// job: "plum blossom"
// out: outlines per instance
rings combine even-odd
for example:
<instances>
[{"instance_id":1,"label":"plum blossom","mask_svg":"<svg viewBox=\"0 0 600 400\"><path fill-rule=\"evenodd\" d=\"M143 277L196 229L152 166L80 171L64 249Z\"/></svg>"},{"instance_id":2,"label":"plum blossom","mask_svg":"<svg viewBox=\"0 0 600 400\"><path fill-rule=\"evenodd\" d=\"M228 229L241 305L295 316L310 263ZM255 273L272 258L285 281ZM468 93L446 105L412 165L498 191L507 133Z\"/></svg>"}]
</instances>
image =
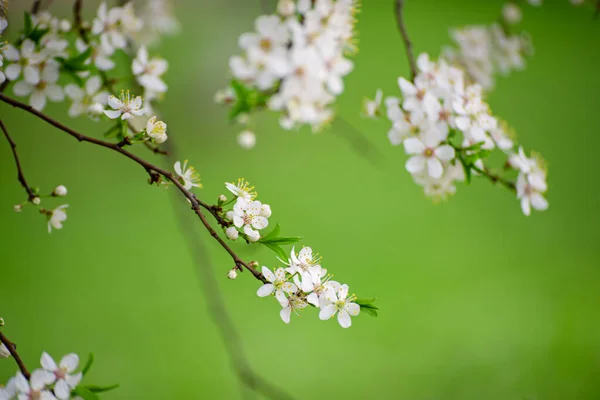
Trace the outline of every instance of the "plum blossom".
<instances>
[{"instance_id":1,"label":"plum blossom","mask_svg":"<svg viewBox=\"0 0 600 400\"><path fill-rule=\"evenodd\" d=\"M196 169L192 166L187 165L188 161L185 159L183 167L179 161L175 162L174 169L178 177L179 182L183 185L186 190L190 190L194 187L202 188L202 184L200 184L200 175L196 171Z\"/></svg>"},{"instance_id":2,"label":"plum blossom","mask_svg":"<svg viewBox=\"0 0 600 400\"><path fill-rule=\"evenodd\" d=\"M337 312L338 316L337 318L341 328L347 328L351 326L351 316L357 316L360 312L360 306L352 301L355 301L355 296L348 297L349 286L344 284L337 287L337 285L332 285L327 291L325 295L328 304L321 308L319 315L320 320L327 320L333 317Z\"/></svg>"},{"instance_id":3,"label":"plum blossom","mask_svg":"<svg viewBox=\"0 0 600 400\"><path fill-rule=\"evenodd\" d=\"M147 122L146 127L146 131L147 135L151 138L157 143L164 143L167 139L167 133L166 135L167 125L162 121L156 121L157 117L153 115Z\"/></svg>"},{"instance_id":4,"label":"plum blossom","mask_svg":"<svg viewBox=\"0 0 600 400\"><path fill-rule=\"evenodd\" d=\"M108 93L101 90L102 82L99 76L93 76L88 78L83 88L80 87L74 84L69 84L64 88L65 93L73 102L69 110L69 116L76 117L85 113L93 117L101 115L108 100Z\"/></svg>"},{"instance_id":5,"label":"plum blossom","mask_svg":"<svg viewBox=\"0 0 600 400\"><path fill-rule=\"evenodd\" d=\"M48 219L48 232L51 234L52 228L57 229L62 229L63 223L67 218L66 209L70 205L62 205L54 209L46 212Z\"/></svg>"},{"instance_id":6,"label":"plum blossom","mask_svg":"<svg viewBox=\"0 0 600 400\"><path fill-rule=\"evenodd\" d=\"M20 373L18 373L15 380L15 384L17 391L19 400L56 400L56 398L47 387L47 386L53 382L53 375L41 369L37 369L31 373L29 381Z\"/></svg>"},{"instance_id":7,"label":"plum blossom","mask_svg":"<svg viewBox=\"0 0 600 400\"><path fill-rule=\"evenodd\" d=\"M129 91L121 91L120 98L118 98L112 95L108 97L108 105L114 110L105 110L103 111L106 116L112 119L120 118L124 120L130 119L134 116L139 116L144 114L145 112L142 106L142 96L132 96Z\"/></svg>"},{"instance_id":8,"label":"plum blossom","mask_svg":"<svg viewBox=\"0 0 600 400\"><path fill-rule=\"evenodd\" d=\"M260 297L265 297L275 293L276 298L283 307L287 307L289 305L289 301L285 294L290 295L297 291L297 287L292 283L286 281L286 276L284 268L278 268L274 273L267 267L263 266L262 271L263 275L268 282L266 283L258 289L257 294Z\"/></svg>"},{"instance_id":9,"label":"plum blossom","mask_svg":"<svg viewBox=\"0 0 600 400\"><path fill-rule=\"evenodd\" d=\"M79 364L79 358L77 354L73 353L64 356L57 365L53 358L48 353L44 352L41 357L41 364L45 371L49 373L50 377L48 381L50 383L54 383L54 392L57 398L63 400L69 399L71 391L79 384L83 376L81 371L73 375Z\"/></svg>"},{"instance_id":10,"label":"plum blossom","mask_svg":"<svg viewBox=\"0 0 600 400\"><path fill-rule=\"evenodd\" d=\"M271 213L270 208L266 204L265 206L259 201L252 201L248 202L244 197L238 197L237 201L233 209L233 222L236 227L242 228L250 241L258 241L260 238L260 234L256 231L263 229L268 226L268 217Z\"/></svg>"},{"instance_id":11,"label":"plum blossom","mask_svg":"<svg viewBox=\"0 0 600 400\"><path fill-rule=\"evenodd\" d=\"M439 138L436 138L434 134L424 134L422 138L412 137L404 140L403 144L407 154L412 155L406 163L406 168L410 173L415 174L427 169L427 174L432 178L436 179L442 176L444 169L444 164L452 160L455 156L455 151L452 146L445 144L441 144Z\"/></svg>"},{"instance_id":12,"label":"plum blossom","mask_svg":"<svg viewBox=\"0 0 600 400\"><path fill-rule=\"evenodd\" d=\"M255 191L253 186L250 186L250 184L242 178L239 178L237 184L226 182L225 184L227 189L231 192L237 197L243 198L249 202L256 198L257 193Z\"/></svg>"},{"instance_id":13,"label":"plum blossom","mask_svg":"<svg viewBox=\"0 0 600 400\"><path fill-rule=\"evenodd\" d=\"M145 46L141 46L135 58L132 63L132 71L138 82L143 88L152 92L163 93L167 91L167 86L161 77L167 71L168 65L166 60L158 58L149 58L148 52Z\"/></svg>"}]
</instances>

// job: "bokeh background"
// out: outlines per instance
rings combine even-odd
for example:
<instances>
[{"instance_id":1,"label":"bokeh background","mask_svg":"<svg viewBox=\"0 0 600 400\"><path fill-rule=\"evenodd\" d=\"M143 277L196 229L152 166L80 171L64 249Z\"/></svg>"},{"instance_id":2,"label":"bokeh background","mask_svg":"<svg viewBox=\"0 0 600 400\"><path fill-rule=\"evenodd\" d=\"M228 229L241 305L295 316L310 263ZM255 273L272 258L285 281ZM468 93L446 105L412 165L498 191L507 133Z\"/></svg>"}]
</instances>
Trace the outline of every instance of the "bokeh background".
<instances>
[{"instance_id":1,"label":"bokeh background","mask_svg":"<svg viewBox=\"0 0 600 400\"><path fill-rule=\"evenodd\" d=\"M361 48L336 109L345 122L315 136L307 130L292 133L281 130L272 114L256 119L258 143L253 151L242 150L235 142L238 127L227 124L227 111L212 103L214 92L227 84L227 60L236 50L237 35L250 29L261 8L259 0L179 0L177 10L183 29L180 36L166 39L159 52L171 62L167 80L171 87L162 109L173 139L202 174L204 189L197 194L208 202L225 192L223 183L243 176L258 188L259 199L273 206L272 223L281 222L283 235L298 235L323 256L323 265L361 297L377 297L382 312L377 319L361 314L346 331L333 321L322 322L311 309L288 325L281 322L277 302L255 296L259 284L246 273L233 282L226 279L231 260L204 231L200 237L211 264L196 266L178 229L169 191L147 185L145 171L117 154L77 141L20 111L0 104L0 115L17 142L27 179L47 192L60 183L68 187L69 217L63 230L47 234L45 220L30 207L16 214L11 207L24 199L7 143L0 142L0 315L7 321L6 334L14 340L30 369L36 365L43 349L58 357L69 352L94 353L97 359L86 382L100 384L120 383L122 387L103 396L108 399L206 398L226 399L244 396L230 367L223 341L210 319L194 268L213 268L252 365L261 374L299 398L472 399L600 399L600 287L598 185L600 58L600 21L592 20L592 10L572 7L566 0L546 1L542 8L525 6L522 28L531 33L536 51L526 70L501 79L488 99L494 111L514 126L524 147L541 152L549 162L549 211L524 217L513 195L483 180L459 187L458 194L443 204L431 204L404 170L405 155L387 142L388 121L364 121L358 112L362 99L381 87L386 94L397 94L396 77L409 74L404 50L396 30L392 0L364 0L358 26ZM436 56L449 41L448 27L492 22L498 18L502 1L422 0L406 2L406 21L416 49ZM67 121L65 104L49 106L46 112L98 138L106 126L81 119ZM245 257L273 267L277 261L269 250L234 246ZM13 1L9 22L18 26L27 1ZM4 381L16 371L12 360L0 360L0 380ZM61 0L52 5L57 14L69 16L71 3ZM166 161L141 149L139 153L162 165ZM97 2L87 2L86 17L94 15ZM59 204L45 199L48 207Z\"/></svg>"}]
</instances>

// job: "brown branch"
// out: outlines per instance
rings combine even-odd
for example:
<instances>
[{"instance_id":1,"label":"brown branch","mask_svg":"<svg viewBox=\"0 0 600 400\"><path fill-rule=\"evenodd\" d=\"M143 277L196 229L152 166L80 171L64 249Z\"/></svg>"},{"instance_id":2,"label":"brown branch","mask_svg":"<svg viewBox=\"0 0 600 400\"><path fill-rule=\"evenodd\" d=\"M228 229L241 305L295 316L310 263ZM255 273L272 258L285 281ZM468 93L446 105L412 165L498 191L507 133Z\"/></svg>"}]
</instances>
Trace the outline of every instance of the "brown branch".
<instances>
[{"instance_id":1,"label":"brown branch","mask_svg":"<svg viewBox=\"0 0 600 400\"><path fill-rule=\"evenodd\" d=\"M120 147L118 143L114 143L108 142L85 135L66 126L56 120L26 104L11 98L3 94L0 94L0 100L15 107L32 114L75 138L81 142L86 142L110 149L121 154L135 162L144 168L150 175L151 181L155 181L155 174L159 174L174 184L185 197L190 201L192 208L210 234L227 252L232 258L238 267L242 267L251 272L256 279L266 283L266 280L260 272L246 263L229 247L212 227L201 210L201 207L211 211L211 206L198 200L195 195L185 188L174 174L149 162L134 154Z\"/></svg>"},{"instance_id":2,"label":"brown branch","mask_svg":"<svg viewBox=\"0 0 600 400\"><path fill-rule=\"evenodd\" d=\"M414 80L417 75L417 69L412 47L412 43L407 32L404 22L403 15L404 0L396 0L395 4L395 8L397 24L399 30L405 45L406 53L409 63L411 75L411 80Z\"/></svg>"},{"instance_id":3,"label":"brown branch","mask_svg":"<svg viewBox=\"0 0 600 400\"><path fill-rule=\"evenodd\" d=\"M83 6L83 0L75 0L73 7L74 24L79 34L79 35L86 44L89 43L86 30L83 24L82 12Z\"/></svg>"},{"instance_id":4,"label":"brown branch","mask_svg":"<svg viewBox=\"0 0 600 400\"><path fill-rule=\"evenodd\" d=\"M37 14L39 11L41 6L42 0L34 0L34 1L31 8L30 13L33 15Z\"/></svg>"},{"instance_id":5,"label":"brown branch","mask_svg":"<svg viewBox=\"0 0 600 400\"><path fill-rule=\"evenodd\" d=\"M18 366L22 374L29 380L30 374L22 360L19 355L16 349L16 345L12 342L0 331L0 342L4 344L7 348L10 353Z\"/></svg>"},{"instance_id":6,"label":"brown branch","mask_svg":"<svg viewBox=\"0 0 600 400\"><path fill-rule=\"evenodd\" d=\"M0 121L0 128L4 134L7 140L10 145L13 155L18 174L18 180L23 187L26 191L28 196L28 200L31 201L36 197L35 192L31 188L27 182L23 172L19 157L16 148L16 144L10 136L5 125L1 119Z\"/></svg>"}]
</instances>

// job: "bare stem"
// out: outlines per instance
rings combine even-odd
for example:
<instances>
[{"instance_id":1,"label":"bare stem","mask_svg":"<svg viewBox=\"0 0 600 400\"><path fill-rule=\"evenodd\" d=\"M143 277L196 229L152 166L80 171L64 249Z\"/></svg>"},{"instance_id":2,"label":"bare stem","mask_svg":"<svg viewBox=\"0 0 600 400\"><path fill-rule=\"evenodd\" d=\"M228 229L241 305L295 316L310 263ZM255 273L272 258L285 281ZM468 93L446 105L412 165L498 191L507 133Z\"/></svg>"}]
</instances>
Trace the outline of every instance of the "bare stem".
<instances>
[{"instance_id":1,"label":"bare stem","mask_svg":"<svg viewBox=\"0 0 600 400\"><path fill-rule=\"evenodd\" d=\"M0 342L4 344L12 356L19 368L22 374L28 379L30 378L30 374L28 370L19 355L16 349L16 345L12 342L4 335L2 331L0 331Z\"/></svg>"},{"instance_id":2,"label":"bare stem","mask_svg":"<svg viewBox=\"0 0 600 400\"><path fill-rule=\"evenodd\" d=\"M143 167L150 176L151 183L159 180L157 175L164 177L175 185L179 190L190 202L193 210L210 234L227 252L232 258L238 267L242 267L251 272L256 279L266 283L266 280L260 272L246 263L229 247L212 227L201 210L201 207L210 211L213 210L211 206L198 200L195 195L185 188L176 176L172 173L149 162L119 146L119 143L113 143L87 136L66 126L58 121L26 104L11 98L3 94L0 94L0 100L15 107L32 114L82 142L86 142L115 151L130 159Z\"/></svg>"},{"instance_id":3,"label":"bare stem","mask_svg":"<svg viewBox=\"0 0 600 400\"><path fill-rule=\"evenodd\" d=\"M396 0L395 6L397 25L405 45L406 54L408 59L411 75L411 80L414 80L417 74L417 69L412 47L412 43L407 32L403 18L403 14L404 0Z\"/></svg>"},{"instance_id":4,"label":"bare stem","mask_svg":"<svg viewBox=\"0 0 600 400\"><path fill-rule=\"evenodd\" d=\"M36 196L34 192L31 188L27 182L23 172L19 157L16 148L16 144L13 140L9 134L5 125L1 119L0 121L0 127L3 133L9 144L10 144L18 174L18 180L23 187L26 191L28 196L28 200L32 201Z\"/></svg>"}]
</instances>

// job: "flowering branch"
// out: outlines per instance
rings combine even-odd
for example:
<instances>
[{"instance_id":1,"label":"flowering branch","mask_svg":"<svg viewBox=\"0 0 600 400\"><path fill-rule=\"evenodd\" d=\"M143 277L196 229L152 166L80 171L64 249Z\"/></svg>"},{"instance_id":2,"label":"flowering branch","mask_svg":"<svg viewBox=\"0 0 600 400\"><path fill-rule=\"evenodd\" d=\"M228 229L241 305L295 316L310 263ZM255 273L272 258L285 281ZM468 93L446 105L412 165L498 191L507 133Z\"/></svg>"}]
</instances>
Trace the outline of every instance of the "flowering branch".
<instances>
[{"instance_id":1,"label":"flowering branch","mask_svg":"<svg viewBox=\"0 0 600 400\"><path fill-rule=\"evenodd\" d=\"M414 80L417 75L417 69L412 47L412 42L410 39L404 23L403 14L404 0L396 0L395 7L397 24L401 35L404 42L406 53L408 60L410 68L411 76L411 80Z\"/></svg>"},{"instance_id":2,"label":"flowering branch","mask_svg":"<svg viewBox=\"0 0 600 400\"><path fill-rule=\"evenodd\" d=\"M32 4L31 10L31 14L37 14L39 11L41 7L42 0L34 0L34 2Z\"/></svg>"},{"instance_id":3,"label":"flowering branch","mask_svg":"<svg viewBox=\"0 0 600 400\"><path fill-rule=\"evenodd\" d=\"M78 31L79 35L85 43L88 43L88 39L87 37L86 30L83 24L82 12L83 4L83 0L75 0L73 8L74 19L75 27ZM106 78L106 75L103 76Z\"/></svg>"},{"instance_id":4,"label":"flowering branch","mask_svg":"<svg viewBox=\"0 0 600 400\"><path fill-rule=\"evenodd\" d=\"M16 148L16 144L10 136L5 125L1 119L0 121L0 127L9 144L10 144L18 174L18 180L23 187L26 191L28 196L28 201L33 201L33 199L37 197L34 190L30 187L25 178L19 158Z\"/></svg>"},{"instance_id":5,"label":"flowering branch","mask_svg":"<svg viewBox=\"0 0 600 400\"><path fill-rule=\"evenodd\" d=\"M16 349L16 345L7 338L1 330L0 332L0 341L8 350L18 366L22 374L28 379L30 378L30 374L24 363L20 357Z\"/></svg>"},{"instance_id":6,"label":"flowering branch","mask_svg":"<svg viewBox=\"0 0 600 400\"><path fill-rule=\"evenodd\" d=\"M218 234L212 227L200 209L202 207L210 211L214 209L209 205L201 201L192 193L182 185L174 174L153 164L122 148L119 143L113 143L87 136L72 129L30 106L0 93L0 100L17 108L19 108L32 114L75 138L81 142L86 142L110 149L119 153L132 160L144 168L150 176L150 182L155 183L160 182L162 176L175 185L190 202L194 211L211 235L228 253L232 258L239 269L244 268L251 272L255 278L261 281L266 282L265 278L261 273L244 261L222 240Z\"/></svg>"}]
</instances>

